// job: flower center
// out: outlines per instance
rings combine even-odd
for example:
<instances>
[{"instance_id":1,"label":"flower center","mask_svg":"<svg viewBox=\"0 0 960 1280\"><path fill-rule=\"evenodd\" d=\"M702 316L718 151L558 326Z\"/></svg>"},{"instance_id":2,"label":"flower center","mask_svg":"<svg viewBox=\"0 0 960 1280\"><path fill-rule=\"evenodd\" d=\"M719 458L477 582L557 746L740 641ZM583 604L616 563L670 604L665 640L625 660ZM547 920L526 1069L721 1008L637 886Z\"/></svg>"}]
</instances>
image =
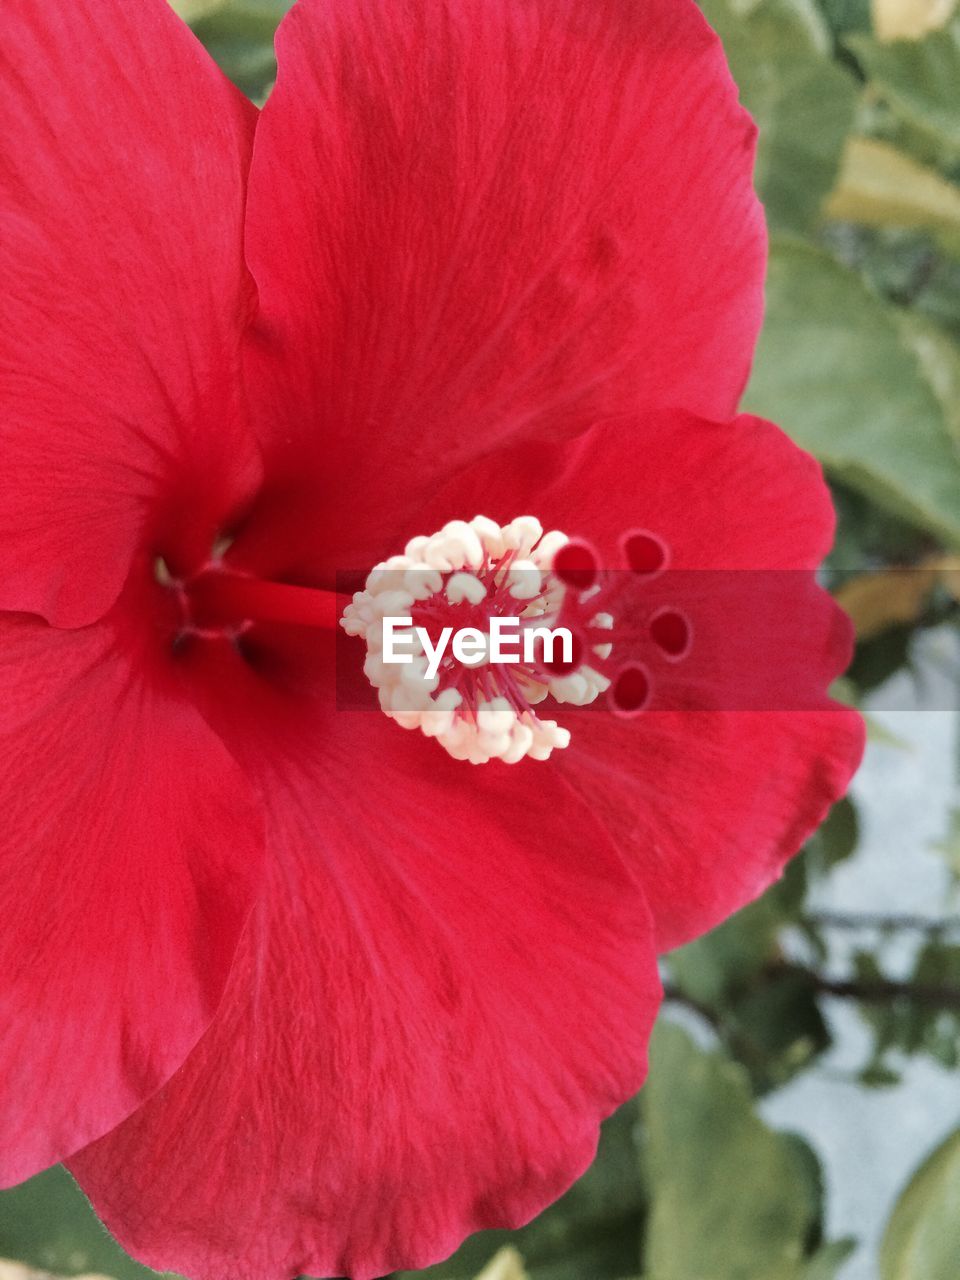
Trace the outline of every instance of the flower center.
<instances>
[{"instance_id":1,"label":"flower center","mask_svg":"<svg viewBox=\"0 0 960 1280\"><path fill-rule=\"evenodd\" d=\"M496 758L511 764L526 756L542 760L571 741L569 731L533 711L547 697L580 705L593 701L609 682L584 662L583 637L559 626L566 589L552 571L553 559L569 541L565 533L545 533L536 518L523 516L502 527L482 515L469 522L453 521L432 536L413 538L402 553L375 567L345 612L341 625L348 634L364 637L368 649L363 671L378 692L382 710L401 725L435 738L453 757L481 764ZM448 641L455 635L468 636L473 645L469 662ZM397 622L407 653L397 659L394 644Z\"/></svg>"},{"instance_id":2,"label":"flower center","mask_svg":"<svg viewBox=\"0 0 960 1280\"><path fill-rule=\"evenodd\" d=\"M520 516L504 526L479 515L471 521L452 521L435 534L410 540L403 552L375 566L350 603L333 591L263 580L230 566L216 554L188 578L171 577L159 562L157 579L177 596L181 621L177 639L191 637L237 642L256 623L334 630L337 626L366 642L365 675L377 691L381 710L402 726L434 738L454 757L472 762L542 760L570 743L571 732L537 710L547 698L569 706L586 706L605 693L608 708L619 717L634 717L651 706L656 684L668 666L684 661L692 645L692 629L686 615L650 584L669 566L669 548L655 534L642 530L627 531L620 539L621 568L602 570L592 546L558 531L545 532L536 517Z\"/></svg>"}]
</instances>

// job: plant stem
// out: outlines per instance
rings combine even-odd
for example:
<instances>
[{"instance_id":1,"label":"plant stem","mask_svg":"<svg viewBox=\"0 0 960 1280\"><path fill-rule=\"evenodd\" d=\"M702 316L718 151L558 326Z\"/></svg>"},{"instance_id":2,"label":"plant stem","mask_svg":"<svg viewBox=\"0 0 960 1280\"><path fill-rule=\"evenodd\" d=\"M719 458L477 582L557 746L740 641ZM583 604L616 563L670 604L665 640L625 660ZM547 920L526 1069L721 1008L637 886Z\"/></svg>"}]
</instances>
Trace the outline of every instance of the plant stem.
<instances>
[{"instance_id":1,"label":"plant stem","mask_svg":"<svg viewBox=\"0 0 960 1280\"><path fill-rule=\"evenodd\" d=\"M960 917L934 918L911 914L856 913L852 914L825 910L804 915L804 922L817 928L848 930L915 931L937 934L960 931Z\"/></svg>"}]
</instances>

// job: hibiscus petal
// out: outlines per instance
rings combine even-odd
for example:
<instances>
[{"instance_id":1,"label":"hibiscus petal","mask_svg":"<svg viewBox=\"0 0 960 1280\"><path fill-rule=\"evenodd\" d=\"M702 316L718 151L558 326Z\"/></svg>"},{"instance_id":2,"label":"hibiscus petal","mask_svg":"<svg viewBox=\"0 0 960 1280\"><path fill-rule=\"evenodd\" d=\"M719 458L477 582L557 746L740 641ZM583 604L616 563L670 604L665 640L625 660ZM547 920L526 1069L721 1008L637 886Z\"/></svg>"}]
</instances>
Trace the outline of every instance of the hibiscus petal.
<instances>
[{"instance_id":1,"label":"hibiscus petal","mask_svg":"<svg viewBox=\"0 0 960 1280\"><path fill-rule=\"evenodd\" d=\"M659 949L670 948L706 930L764 890L845 790L864 749L861 717L829 700L826 689L849 661L852 643L850 624L812 576L831 544L835 517L818 464L771 424L746 415L722 426L673 412L647 416L639 428L627 423L599 427L549 454L533 444L498 452L453 480L399 537L431 532L450 520L482 513L502 522L524 513L595 545L605 566L622 566L621 535L634 528L648 529L668 546L671 568L639 593L651 617L660 609L679 608L692 623L693 646L682 664L650 657L655 686L651 710L627 721L593 708L559 710L558 717L572 732L571 747L555 757L556 765L593 808L639 875L654 914ZM678 706L713 710L670 711Z\"/></svg>"},{"instance_id":2,"label":"hibiscus petal","mask_svg":"<svg viewBox=\"0 0 960 1280\"><path fill-rule=\"evenodd\" d=\"M0 430L4 461L0 479L0 608L39 613L60 625L82 625L104 615L118 595L139 539L156 533L147 521L169 522L165 546L186 557L206 552L218 526L251 490L259 465L237 401L239 334L253 304L253 286L242 265L243 189L257 112L226 80L164 0L75 0L54 6L44 0L5 0L0 60L4 121L0 158ZM170 519L176 507L190 510L190 520ZM158 489L168 506L156 511Z\"/></svg>"},{"instance_id":3,"label":"hibiscus petal","mask_svg":"<svg viewBox=\"0 0 960 1280\"><path fill-rule=\"evenodd\" d=\"M144 664L111 619L81 631L56 630L32 617L7 617L0 621L0 651L17 659L0 665L0 783L4 819L0 851L0 1028L0 1182L8 1186L69 1154L113 1127L162 1085L195 1044L217 1010L230 963L258 881L262 854L262 823L243 775L220 742L160 667L141 677Z\"/></svg>"},{"instance_id":4,"label":"hibiscus petal","mask_svg":"<svg viewBox=\"0 0 960 1280\"><path fill-rule=\"evenodd\" d=\"M278 83L262 114L251 175L247 253L263 299L259 339L251 351L252 384L274 492L243 553L272 573L361 564L387 553L391 526L461 463L510 438L567 436L639 404L678 404L722 418L732 413L746 376L760 319L765 244L760 207L751 188L754 128L740 107L720 47L695 5L684 0L343 0L300 0L278 33ZM312 558L303 551L305 529L315 540Z\"/></svg>"},{"instance_id":5,"label":"hibiscus petal","mask_svg":"<svg viewBox=\"0 0 960 1280\"><path fill-rule=\"evenodd\" d=\"M762 893L776 878L846 788L863 755L863 724L857 713L835 704L822 710L678 712L654 712L630 722L585 711L571 724L573 739L560 768L602 820L639 877L655 917L658 949L664 951L698 936Z\"/></svg>"},{"instance_id":6,"label":"hibiscus petal","mask_svg":"<svg viewBox=\"0 0 960 1280\"><path fill-rule=\"evenodd\" d=\"M599 1120L640 1086L645 1070L646 1041L659 996L647 909L600 826L562 783L537 767L473 769L454 763L420 735L408 734L376 712L316 711L317 725L305 726L303 702L292 711L237 669L223 679L241 713L225 732L267 794L272 870L268 894L248 927L218 1020L170 1084L138 1113L69 1163L108 1226L133 1254L149 1264L215 1280L285 1280L302 1272L367 1280L396 1268L424 1266L450 1253L468 1231L521 1224L567 1187L593 1159Z\"/></svg>"},{"instance_id":7,"label":"hibiscus petal","mask_svg":"<svg viewBox=\"0 0 960 1280\"><path fill-rule=\"evenodd\" d=\"M625 566L620 544L623 533L642 527L668 543L672 570L815 570L831 547L835 525L833 506L819 464L773 424L748 414L723 423L704 420L677 410L659 410L639 417L601 424L570 441L549 448L532 441L494 451L449 479L396 534L389 553L395 554L409 537L434 531L451 519L469 519L479 513L505 523L519 514L537 515L545 529L556 528L592 543L607 568Z\"/></svg>"}]
</instances>

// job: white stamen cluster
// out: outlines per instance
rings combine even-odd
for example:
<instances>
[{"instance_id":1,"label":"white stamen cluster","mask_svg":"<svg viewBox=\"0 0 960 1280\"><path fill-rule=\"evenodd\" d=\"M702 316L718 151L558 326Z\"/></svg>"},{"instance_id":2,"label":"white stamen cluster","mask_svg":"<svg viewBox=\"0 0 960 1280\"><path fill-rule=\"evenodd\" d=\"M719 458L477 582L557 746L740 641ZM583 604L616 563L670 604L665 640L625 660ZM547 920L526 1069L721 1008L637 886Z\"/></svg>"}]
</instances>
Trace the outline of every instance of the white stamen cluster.
<instances>
[{"instance_id":1,"label":"white stamen cluster","mask_svg":"<svg viewBox=\"0 0 960 1280\"><path fill-rule=\"evenodd\" d=\"M401 664L383 662L383 618L408 616L417 605L427 606L433 598L445 605L483 605L491 589L517 603L515 616L522 619L555 618L566 588L550 573L554 557L569 538L556 530L545 534L537 518L524 515L503 526L481 515L468 522L452 521L430 537L415 537L402 553L377 565L345 611L340 624L348 634L364 638L368 649L363 671L377 691L382 710L399 724L434 738L455 758L481 764L496 758L512 764L527 756L541 761L570 742L570 732L551 720L542 720L530 709L551 694L559 701L579 705L591 702L610 682L585 666L565 676L536 679L521 664L507 668L523 705L496 693L498 667L471 668L487 673L484 688L465 700L462 692L437 676L427 677L427 658L415 631L397 633L408 640L413 662ZM601 626L613 625L601 615L594 621Z\"/></svg>"}]
</instances>

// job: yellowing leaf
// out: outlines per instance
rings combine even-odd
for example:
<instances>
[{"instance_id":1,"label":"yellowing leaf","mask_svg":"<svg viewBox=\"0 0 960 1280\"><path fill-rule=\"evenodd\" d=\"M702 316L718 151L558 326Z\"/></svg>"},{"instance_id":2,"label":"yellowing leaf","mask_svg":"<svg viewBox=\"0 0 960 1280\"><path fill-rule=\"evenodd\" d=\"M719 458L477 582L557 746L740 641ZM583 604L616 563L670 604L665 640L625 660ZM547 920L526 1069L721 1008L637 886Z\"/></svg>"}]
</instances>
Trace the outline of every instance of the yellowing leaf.
<instances>
[{"instance_id":1,"label":"yellowing leaf","mask_svg":"<svg viewBox=\"0 0 960 1280\"><path fill-rule=\"evenodd\" d=\"M220 8L224 7L228 0L169 0L171 6L177 14L187 22L192 22Z\"/></svg>"},{"instance_id":2,"label":"yellowing leaf","mask_svg":"<svg viewBox=\"0 0 960 1280\"><path fill-rule=\"evenodd\" d=\"M920 39L929 32L943 27L949 20L957 5L957 0L872 0L872 23L875 34L882 42L900 39Z\"/></svg>"},{"instance_id":3,"label":"yellowing leaf","mask_svg":"<svg viewBox=\"0 0 960 1280\"><path fill-rule=\"evenodd\" d=\"M913 623L919 615L936 582L935 570L926 569L890 570L864 574L844 584L836 593L837 600L853 620L859 640L868 640L893 626Z\"/></svg>"},{"instance_id":4,"label":"yellowing leaf","mask_svg":"<svg viewBox=\"0 0 960 1280\"><path fill-rule=\"evenodd\" d=\"M955 597L960 591L960 560L954 557L935 557L914 568L885 570L859 575L843 584L835 593L838 602L850 616L854 624L858 639L866 641L893 626L912 624L918 619L934 587L940 585Z\"/></svg>"},{"instance_id":5,"label":"yellowing leaf","mask_svg":"<svg viewBox=\"0 0 960 1280\"><path fill-rule=\"evenodd\" d=\"M48 1272L37 1271L19 1263L0 1260L0 1280L60 1280L62 1279ZM75 1280L107 1280L107 1277L87 1274L73 1278Z\"/></svg>"},{"instance_id":6,"label":"yellowing leaf","mask_svg":"<svg viewBox=\"0 0 960 1280\"><path fill-rule=\"evenodd\" d=\"M486 1268L477 1276L476 1280L529 1280L528 1274L524 1268L523 1261L519 1253L511 1247L507 1247L500 1250L494 1257Z\"/></svg>"},{"instance_id":7,"label":"yellowing leaf","mask_svg":"<svg viewBox=\"0 0 960 1280\"><path fill-rule=\"evenodd\" d=\"M934 170L920 164L895 147L878 140L855 136L848 139L836 185L826 201L825 212L829 218L875 226L896 225L940 232L960 243L960 188L945 180Z\"/></svg>"}]
</instances>

